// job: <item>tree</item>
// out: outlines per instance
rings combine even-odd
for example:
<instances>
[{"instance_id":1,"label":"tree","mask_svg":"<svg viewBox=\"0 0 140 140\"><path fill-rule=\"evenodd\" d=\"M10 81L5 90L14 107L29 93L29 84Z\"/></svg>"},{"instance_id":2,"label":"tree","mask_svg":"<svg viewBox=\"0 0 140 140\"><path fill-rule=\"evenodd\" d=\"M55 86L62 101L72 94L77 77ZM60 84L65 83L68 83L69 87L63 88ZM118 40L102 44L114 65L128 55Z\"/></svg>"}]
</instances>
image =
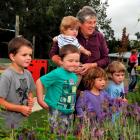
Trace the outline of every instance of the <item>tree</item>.
<instances>
[{"instance_id":1,"label":"tree","mask_svg":"<svg viewBox=\"0 0 140 140\"><path fill-rule=\"evenodd\" d=\"M0 27L5 28L11 29L15 29L15 19L16 15L20 14L20 15L24 13L25 9L26 9L24 0L19 1L15 0L10 0L6 1L0 1Z\"/></svg>"},{"instance_id":2,"label":"tree","mask_svg":"<svg viewBox=\"0 0 140 140\"><path fill-rule=\"evenodd\" d=\"M85 5L89 5L93 7L97 13L98 17L98 27L99 31L101 29L105 35L106 39L113 38L114 34L114 33L110 26L111 20L112 19L107 19L106 11L108 6L108 0L104 3L103 3L99 0L19 0L21 1L13 0L9 0L7 1L0 1L0 27L15 29L15 17L18 13L20 20L20 33L31 41L32 41L32 37L35 36L35 57L40 58L46 58L48 57L48 53L51 46L52 38L57 35L59 34L59 27L62 17L66 16L67 15L71 15L76 16L76 14L79 10L81 8Z\"/></svg>"},{"instance_id":3,"label":"tree","mask_svg":"<svg viewBox=\"0 0 140 140\"><path fill-rule=\"evenodd\" d=\"M101 29L105 35L105 36L107 40L112 39L114 39L114 30L112 30L111 26L110 28L111 20L112 19L108 19L107 16L106 12L108 5L109 7L108 2L108 0L107 0L103 3L99 1L101 0L92 0L90 5L94 8L97 14L98 18L98 25L99 29Z\"/></svg>"},{"instance_id":4,"label":"tree","mask_svg":"<svg viewBox=\"0 0 140 140\"><path fill-rule=\"evenodd\" d=\"M135 34L137 38L138 39L134 41L134 44L135 48L139 49L140 52L140 32L136 32Z\"/></svg>"},{"instance_id":5,"label":"tree","mask_svg":"<svg viewBox=\"0 0 140 140\"><path fill-rule=\"evenodd\" d=\"M140 32L136 32L135 35L137 38L137 40L140 40Z\"/></svg>"},{"instance_id":6,"label":"tree","mask_svg":"<svg viewBox=\"0 0 140 140\"><path fill-rule=\"evenodd\" d=\"M123 60L123 56L124 54L127 50L129 42L129 34L126 34L126 27L124 27L122 33L121 45L118 49L119 55L119 59L122 60Z\"/></svg>"}]
</instances>

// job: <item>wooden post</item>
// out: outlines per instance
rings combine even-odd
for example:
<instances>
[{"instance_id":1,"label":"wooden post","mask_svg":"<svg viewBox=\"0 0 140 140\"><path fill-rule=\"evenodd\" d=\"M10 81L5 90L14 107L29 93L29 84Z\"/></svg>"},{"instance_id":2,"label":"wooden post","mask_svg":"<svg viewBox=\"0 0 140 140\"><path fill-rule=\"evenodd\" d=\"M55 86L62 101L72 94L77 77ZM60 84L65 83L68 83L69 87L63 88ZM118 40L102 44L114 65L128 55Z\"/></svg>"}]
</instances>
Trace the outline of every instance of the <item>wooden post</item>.
<instances>
[{"instance_id":1,"label":"wooden post","mask_svg":"<svg viewBox=\"0 0 140 140\"><path fill-rule=\"evenodd\" d=\"M15 36L18 36L19 34L19 15L16 15L16 19L15 28Z\"/></svg>"}]
</instances>

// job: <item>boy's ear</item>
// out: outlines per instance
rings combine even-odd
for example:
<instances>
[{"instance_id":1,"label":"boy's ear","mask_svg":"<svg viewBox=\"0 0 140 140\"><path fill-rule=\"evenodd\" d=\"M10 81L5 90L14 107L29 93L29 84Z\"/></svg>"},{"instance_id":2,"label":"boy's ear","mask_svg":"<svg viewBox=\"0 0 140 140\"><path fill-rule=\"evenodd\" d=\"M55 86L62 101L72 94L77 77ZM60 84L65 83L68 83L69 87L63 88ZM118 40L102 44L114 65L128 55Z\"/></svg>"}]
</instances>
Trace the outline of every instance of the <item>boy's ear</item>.
<instances>
[{"instance_id":1,"label":"boy's ear","mask_svg":"<svg viewBox=\"0 0 140 140\"><path fill-rule=\"evenodd\" d=\"M14 60L14 56L11 52L9 55L10 60L14 61L15 59Z\"/></svg>"}]
</instances>

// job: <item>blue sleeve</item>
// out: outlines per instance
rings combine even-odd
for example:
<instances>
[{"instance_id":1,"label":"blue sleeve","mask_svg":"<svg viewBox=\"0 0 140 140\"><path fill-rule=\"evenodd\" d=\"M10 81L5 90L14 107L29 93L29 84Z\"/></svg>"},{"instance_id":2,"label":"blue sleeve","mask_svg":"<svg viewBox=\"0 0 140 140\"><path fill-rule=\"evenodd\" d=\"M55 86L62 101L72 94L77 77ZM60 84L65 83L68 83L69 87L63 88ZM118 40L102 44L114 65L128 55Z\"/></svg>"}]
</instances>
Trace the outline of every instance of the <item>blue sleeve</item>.
<instances>
[{"instance_id":1,"label":"blue sleeve","mask_svg":"<svg viewBox=\"0 0 140 140\"><path fill-rule=\"evenodd\" d=\"M119 97L118 92L114 86L109 86L106 88L106 92L107 92L109 97L112 98L118 98Z\"/></svg>"}]
</instances>

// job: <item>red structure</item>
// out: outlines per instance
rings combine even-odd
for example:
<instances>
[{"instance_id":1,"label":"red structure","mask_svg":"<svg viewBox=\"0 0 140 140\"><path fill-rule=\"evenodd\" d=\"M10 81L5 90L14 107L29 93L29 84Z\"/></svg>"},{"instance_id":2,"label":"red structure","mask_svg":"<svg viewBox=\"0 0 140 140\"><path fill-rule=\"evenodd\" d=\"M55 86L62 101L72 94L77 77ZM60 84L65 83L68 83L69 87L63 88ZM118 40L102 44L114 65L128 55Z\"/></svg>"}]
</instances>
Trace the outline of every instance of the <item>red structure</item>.
<instances>
[{"instance_id":1,"label":"red structure","mask_svg":"<svg viewBox=\"0 0 140 140\"><path fill-rule=\"evenodd\" d=\"M47 73L48 65L48 61L46 60L39 60L36 59L32 60L32 61L29 67L27 68L31 73L33 77L33 78L35 82L38 78Z\"/></svg>"}]
</instances>

